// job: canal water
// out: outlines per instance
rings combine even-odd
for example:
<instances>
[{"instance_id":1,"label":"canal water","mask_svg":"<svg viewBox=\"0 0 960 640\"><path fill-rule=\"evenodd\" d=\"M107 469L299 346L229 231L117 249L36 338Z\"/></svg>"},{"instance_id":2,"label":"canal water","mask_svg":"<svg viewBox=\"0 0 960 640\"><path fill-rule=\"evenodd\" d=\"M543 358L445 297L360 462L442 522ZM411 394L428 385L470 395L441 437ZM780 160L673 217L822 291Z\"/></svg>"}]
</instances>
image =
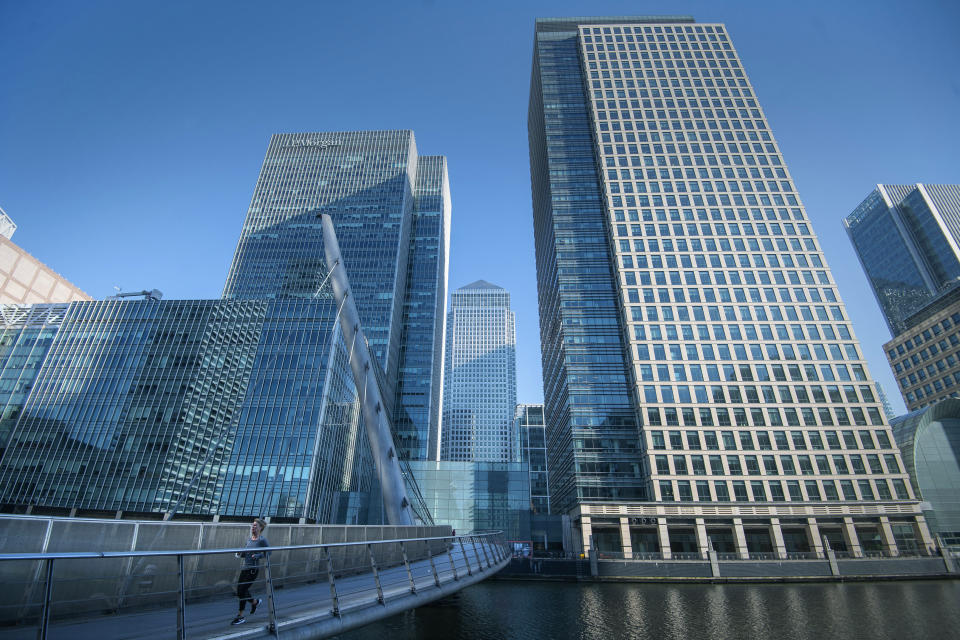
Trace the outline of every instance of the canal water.
<instances>
[{"instance_id":1,"label":"canal water","mask_svg":"<svg viewBox=\"0 0 960 640\"><path fill-rule=\"evenodd\" d=\"M466 640L603 639L710 640L768 638L779 640L817 639L907 640L917 638L960 639L960 580L925 581L768 584L668 584L612 583L588 584L540 582L489 581L469 587L454 596L339 636L340 640L462 639Z\"/></svg>"}]
</instances>

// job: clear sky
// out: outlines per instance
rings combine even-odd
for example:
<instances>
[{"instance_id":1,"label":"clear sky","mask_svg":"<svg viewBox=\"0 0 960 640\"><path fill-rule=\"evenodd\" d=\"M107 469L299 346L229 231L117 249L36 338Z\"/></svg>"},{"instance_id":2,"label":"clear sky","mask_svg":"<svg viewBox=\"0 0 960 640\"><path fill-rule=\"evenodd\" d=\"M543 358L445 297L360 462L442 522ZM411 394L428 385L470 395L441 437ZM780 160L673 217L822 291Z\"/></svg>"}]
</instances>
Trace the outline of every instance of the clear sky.
<instances>
[{"instance_id":1,"label":"clear sky","mask_svg":"<svg viewBox=\"0 0 960 640\"><path fill-rule=\"evenodd\" d=\"M518 324L518 402L542 401L526 122L534 19L539 16L689 14L701 22L726 23L806 205L870 363L898 412L904 409L881 347L890 338L841 223L876 183L960 183L960 4L953 0L793 2L486 1L482 2L216 2L44 1L0 0L0 204L19 226L14 241L98 299L122 289L160 288L167 298L218 298L271 133L279 132L407 128L415 130L420 153L448 156L453 204L450 288L484 278L511 291Z\"/></svg>"}]
</instances>

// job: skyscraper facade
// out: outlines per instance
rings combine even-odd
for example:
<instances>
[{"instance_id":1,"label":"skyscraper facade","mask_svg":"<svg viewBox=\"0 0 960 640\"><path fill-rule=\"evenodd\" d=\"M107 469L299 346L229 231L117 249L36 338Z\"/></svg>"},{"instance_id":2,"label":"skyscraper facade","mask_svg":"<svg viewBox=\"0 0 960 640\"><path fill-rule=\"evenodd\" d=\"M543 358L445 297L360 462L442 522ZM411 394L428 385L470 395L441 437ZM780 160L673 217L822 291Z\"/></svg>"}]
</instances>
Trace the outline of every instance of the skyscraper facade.
<instances>
[{"instance_id":1,"label":"skyscraper facade","mask_svg":"<svg viewBox=\"0 0 960 640\"><path fill-rule=\"evenodd\" d=\"M346 270L373 353L384 371L385 394L405 420L413 441L428 442L431 423L439 422L435 370L415 371L412 397L396 395L404 386L400 363L405 352L439 352L445 292L449 205L445 161L439 157L418 158L412 131L279 134L271 139L221 301L109 301L25 308L7 320L0 342L0 379L12 380L0 434L6 434L0 465L0 503L7 509L38 508L249 516L254 514L328 522L362 523L378 517L377 488L348 363L352 348L342 340L324 263L318 210L331 214L336 225ZM426 316L440 304L440 312L433 322Z\"/></svg>"},{"instance_id":2,"label":"skyscraper facade","mask_svg":"<svg viewBox=\"0 0 960 640\"><path fill-rule=\"evenodd\" d=\"M696 24L691 17L540 19L536 23L529 117L529 135L552 510L571 516L584 547L614 550L706 551L708 544L745 555L752 552L822 551L824 538L855 555L880 546L893 551L897 539L930 539L835 284L750 82L723 24Z\"/></svg>"},{"instance_id":3,"label":"skyscraper facade","mask_svg":"<svg viewBox=\"0 0 960 640\"><path fill-rule=\"evenodd\" d=\"M441 459L450 461L513 462L519 459L518 442L514 427L514 411L516 406L515 317L510 307L510 293L500 287L481 280L460 288L452 293L447 323L446 337Z\"/></svg>"},{"instance_id":4,"label":"skyscraper facade","mask_svg":"<svg viewBox=\"0 0 960 640\"><path fill-rule=\"evenodd\" d=\"M892 334L896 336L907 329L907 319L926 305L945 289L956 285L960 274L960 185L938 185L918 183L909 185L879 184L843 222L856 251Z\"/></svg>"}]
</instances>

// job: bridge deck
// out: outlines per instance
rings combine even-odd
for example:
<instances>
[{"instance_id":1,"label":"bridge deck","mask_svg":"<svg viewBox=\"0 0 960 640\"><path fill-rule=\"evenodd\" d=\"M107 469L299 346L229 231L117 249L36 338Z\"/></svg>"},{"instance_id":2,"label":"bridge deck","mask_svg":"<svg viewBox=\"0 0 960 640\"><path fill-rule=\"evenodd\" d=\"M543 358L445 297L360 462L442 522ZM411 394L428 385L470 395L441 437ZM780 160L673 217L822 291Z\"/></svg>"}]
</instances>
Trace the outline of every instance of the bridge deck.
<instances>
[{"instance_id":1,"label":"bridge deck","mask_svg":"<svg viewBox=\"0 0 960 640\"><path fill-rule=\"evenodd\" d=\"M274 598L278 629L281 637L323 638L387 617L443 597L493 575L510 561L504 551L498 561L489 550L487 556L466 545L463 553L455 544L451 551L457 580L446 552L433 557L441 586L436 585L429 559L410 563L416 594L412 593L406 567L402 565L379 570L384 602L379 604L375 581L372 572L336 578L336 585L340 610L340 616L334 616L330 586L324 574L319 575L318 582L275 589ZM80 640L172 638L176 636L177 609L167 608L67 619L52 619L47 638L51 639ZM251 591L253 596L263 598L263 603L252 617L247 609L247 623L235 626L229 625L237 611L237 598L218 598L200 602L188 602L185 611L186 637L232 639L269 637L269 612L263 571ZM31 640L37 637L37 626L0 627L0 640Z\"/></svg>"}]
</instances>

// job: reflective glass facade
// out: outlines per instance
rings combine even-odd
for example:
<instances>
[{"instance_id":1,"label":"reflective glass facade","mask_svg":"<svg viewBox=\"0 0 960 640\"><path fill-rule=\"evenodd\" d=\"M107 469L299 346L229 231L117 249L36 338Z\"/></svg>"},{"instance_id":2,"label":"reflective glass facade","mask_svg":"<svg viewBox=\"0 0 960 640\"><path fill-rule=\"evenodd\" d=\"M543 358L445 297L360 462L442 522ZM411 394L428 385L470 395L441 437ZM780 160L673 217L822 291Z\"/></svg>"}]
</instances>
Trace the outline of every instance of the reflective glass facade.
<instances>
[{"instance_id":1,"label":"reflective glass facade","mask_svg":"<svg viewBox=\"0 0 960 640\"><path fill-rule=\"evenodd\" d=\"M373 351L388 370L389 400L401 389L396 408L415 451L423 451L439 418L439 373L434 366L421 371L417 359L396 385L402 355L440 352L446 280L449 201L444 158L426 157L421 177L412 132L405 131L281 134L272 138L221 301L109 301L4 309L4 332L0 339L0 378L6 410L0 420L0 436L8 442L0 461L0 503L6 508L75 508L83 510L274 516L325 522L362 523L379 519L378 489L348 364L350 347L342 341L326 274L317 208L332 214L348 275Z\"/></svg>"},{"instance_id":2,"label":"reflective glass facade","mask_svg":"<svg viewBox=\"0 0 960 640\"><path fill-rule=\"evenodd\" d=\"M829 270L764 115L723 24L695 24L690 17L538 19L529 121L551 496L554 511L578 514L586 545L592 517L608 508L621 515L619 536L629 548L628 510L670 520L663 503L689 503L689 516L718 515L716 504L763 503L773 539L779 535L775 516L792 512L786 503L836 503L838 513L887 513L918 512L866 366ZM738 539L747 523L733 520ZM730 515L749 513L731 505Z\"/></svg>"},{"instance_id":3,"label":"reflective glass facade","mask_svg":"<svg viewBox=\"0 0 960 640\"><path fill-rule=\"evenodd\" d=\"M550 514L549 479L547 464L546 434L544 418L544 408L542 404L519 404L516 411L516 429L520 437L521 461L528 465L530 490L530 507L532 512L536 514Z\"/></svg>"},{"instance_id":4,"label":"reflective glass facade","mask_svg":"<svg viewBox=\"0 0 960 640\"><path fill-rule=\"evenodd\" d=\"M515 462L519 460L518 438L514 425L514 413L516 405L515 317L510 308L510 294L502 288L481 280L460 288L452 293L446 333L441 460Z\"/></svg>"},{"instance_id":5,"label":"reflective glass facade","mask_svg":"<svg viewBox=\"0 0 960 640\"><path fill-rule=\"evenodd\" d=\"M411 460L439 459L440 408L443 394L443 356L451 206L446 160L443 156L419 156L418 163L414 213L410 236L406 293L404 300L400 358L398 366L394 429L400 445Z\"/></svg>"},{"instance_id":6,"label":"reflective glass facade","mask_svg":"<svg viewBox=\"0 0 960 640\"><path fill-rule=\"evenodd\" d=\"M530 515L526 465L518 463L431 461L414 461L410 464L425 501L436 522L448 523L460 534L472 531L504 531L508 540L530 540Z\"/></svg>"},{"instance_id":7,"label":"reflective glass facade","mask_svg":"<svg viewBox=\"0 0 960 640\"><path fill-rule=\"evenodd\" d=\"M638 461L638 425L632 401L620 324L616 282L606 229L605 208L593 143L592 124L581 66L576 25L574 21L537 20L528 118L540 327L552 505L557 512L566 512L583 499L642 500L648 497L646 480Z\"/></svg>"},{"instance_id":8,"label":"reflective glass facade","mask_svg":"<svg viewBox=\"0 0 960 640\"><path fill-rule=\"evenodd\" d=\"M50 334L48 351L11 435L0 465L0 502L6 505L29 505L90 510L238 515L254 513L328 521L337 520L336 508L348 500L342 493L370 491L370 459L364 450L353 388L341 342L328 321L333 301L328 294L314 301L108 301L71 304L58 319L48 321L42 330ZM28 319L5 328L4 338L22 345L33 331ZM15 349L3 361L3 374L18 370ZM331 347L336 350L335 362L327 362Z\"/></svg>"},{"instance_id":9,"label":"reflective glass facade","mask_svg":"<svg viewBox=\"0 0 960 640\"><path fill-rule=\"evenodd\" d=\"M960 275L960 185L930 185L919 183L912 185L879 185L843 222L859 258L893 336L907 330L909 317L921 309L946 287L953 286Z\"/></svg>"}]
</instances>

